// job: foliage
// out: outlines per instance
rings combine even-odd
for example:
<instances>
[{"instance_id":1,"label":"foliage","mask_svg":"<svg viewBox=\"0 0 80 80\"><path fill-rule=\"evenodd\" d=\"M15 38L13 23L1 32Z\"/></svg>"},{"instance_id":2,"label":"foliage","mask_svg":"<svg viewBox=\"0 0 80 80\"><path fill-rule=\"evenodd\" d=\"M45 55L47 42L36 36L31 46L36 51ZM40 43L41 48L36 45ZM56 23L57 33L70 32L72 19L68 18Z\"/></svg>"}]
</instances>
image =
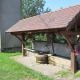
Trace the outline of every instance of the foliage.
<instances>
[{"instance_id":1,"label":"foliage","mask_svg":"<svg viewBox=\"0 0 80 80\"><path fill-rule=\"evenodd\" d=\"M25 18L31 17L37 15L47 12L51 11L52 10L48 8L44 9L45 3L47 3L43 0L22 0L22 17Z\"/></svg>"},{"instance_id":2,"label":"foliage","mask_svg":"<svg viewBox=\"0 0 80 80\"><path fill-rule=\"evenodd\" d=\"M60 35L56 35L56 42L60 43L64 43L67 44L67 42L64 38L64 37Z\"/></svg>"},{"instance_id":3,"label":"foliage","mask_svg":"<svg viewBox=\"0 0 80 80\"><path fill-rule=\"evenodd\" d=\"M22 0L22 17L25 18L31 17L37 15L44 13L49 12L52 10L48 8L44 9L45 3L46 3L45 0ZM47 41L45 33L44 35L41 34L37 35L39 34L36 34L32 35L30 38L29 36L29 40L28 38L26 45L27 43L27 48L31 48L32 42L33 40L42 41ZM56 42L61 43L67 43L67 41L61 36L57 35L56 38Z\"/></svg>"},{"instance_id":4,"label":"foliage","mask_svg":"<svg viewBox=\"0 0 80 80\"><path fill-rule=\"evenodd\" d=\"M48 8L48 6L45 10L44 7L46 2L43 0L22 0L22 18L26 18L30 17L44 13L52 11L51 10L51 9ZM39 34L40 35L35 34L30 37L29 38L27 41L27 43L26 43L28 48L31 48L31 43L33 39L34 41L34 39L39 41L43 40L41 41L45 41L46 40L45 35Z\"/></svg>"},{"instance_id":5,"label":"foliage","mask_svg":"<svg viewBox=\"0 0 80 80\"><path fill-rule=\"evenodd\" d=\"M35 34L29 37L28 38L26 43L26 47L31 49L32 47L32 41L35 41L33 40L38 41L47 41L46 34L40 34L42 33L38 34Z\"/></svg>"},{"instance_id":6,"label":"foliage","mask_svg":"<svg viewBox=\"0 0 80 80\"><path fill-rule=\"evenodd\" d=\"M32 41L29 37L26 42L26 48L31 49L32 49Z\"/></svg>"},{"instance_id":7,"label":"foliage","mask_svg":"<svg viewBox=\"0 0 80 80\"><path fill-rule=\"evenodd\" d=\"M42 74L35 71L27 67L25 67L25 66L20 64L16 62L12 59L11 60L10 56L19 55L20 53L15 54L17 53L10 53L12 54L9 53L5 54L7 53L0 53L0 80L53 80L51 79L46 76L42 75Z\"/></svg>"},{"instance_id":8,"label":"foliage","mask_svg":"<svg viewBox=\"0 0 80 80\"><path fill-rule=\"evenodd\" d=\"M41 34L40 32L40 34L35 36L35 40L38 41L47 41L46 34Z\"/></svg>"},{"instance_id":9,"label":"foliage","mask_svg":"<svg viewBox=\"0 0 80 80\"><path fill-rule=\"evenodd\" d=\"M32 46L32 41L35 41L33 40L38 41L47 41L47 39L46 34L39 33L41 34L35 34L29 37L28 36L27 44L27 48L30 48L31 50ZM67 41L65 40L63 36L57 35L56 36L54 42L54 43L58 43L67 44Z\"/></svg>"}]
</instances>

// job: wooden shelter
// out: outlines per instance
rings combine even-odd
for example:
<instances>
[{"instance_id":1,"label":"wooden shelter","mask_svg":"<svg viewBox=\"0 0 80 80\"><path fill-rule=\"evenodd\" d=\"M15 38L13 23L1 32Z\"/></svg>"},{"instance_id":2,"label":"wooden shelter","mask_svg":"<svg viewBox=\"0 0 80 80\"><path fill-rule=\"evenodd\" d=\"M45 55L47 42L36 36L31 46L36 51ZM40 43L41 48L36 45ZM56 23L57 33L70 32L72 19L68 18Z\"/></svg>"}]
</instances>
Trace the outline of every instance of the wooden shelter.
<instances>
[{"instance_id":1,"label":"wooden shelter","mask_svg":"<svg viewBox=\"0 0 80 80\"><path fill-rule=\"evenodd\" d=\"M43 14L28 18L21 20L14 25L6 31L6 33L10 33L18 38L22 43L22 52L23 56L25 55L24 51L25 43L24 45L25 40L25 36L28 35L34 34L37 33L54 33L58 32L60 34L65 38L69 45L71 49L71 71L74 73L76 70L76 56L74 51L75 49L75 47L80 38L77 39L77 35L80 35L80 5L75 5L77 6L74 6L58 10L59 11L50 12ZM22 36L22 38L18 37L21 36Z\"/></svg>"}]
</instances>

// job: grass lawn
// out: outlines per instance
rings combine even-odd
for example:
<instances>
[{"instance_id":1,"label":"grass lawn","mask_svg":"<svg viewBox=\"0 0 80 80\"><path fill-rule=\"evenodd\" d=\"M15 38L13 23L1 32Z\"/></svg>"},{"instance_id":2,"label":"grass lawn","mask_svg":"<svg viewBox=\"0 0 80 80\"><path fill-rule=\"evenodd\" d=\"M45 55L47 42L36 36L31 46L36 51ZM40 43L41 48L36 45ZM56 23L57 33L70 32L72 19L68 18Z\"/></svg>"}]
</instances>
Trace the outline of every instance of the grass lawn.
<instances>
[{"instance_id":1,"label":"grass lawn","mask_svg":"<svg viewBox=\"0 0 80 80\"><path fill-rule=\"evenodd\" d=\"M16 62L9 57L14 56L21 54L19 53L0 53L0 80L54 80L49 78L49 77L42 75L42 74L35 71L29 68L24 66L25 65L21 65L21 64Z\"/></svg>"}]
</instances>

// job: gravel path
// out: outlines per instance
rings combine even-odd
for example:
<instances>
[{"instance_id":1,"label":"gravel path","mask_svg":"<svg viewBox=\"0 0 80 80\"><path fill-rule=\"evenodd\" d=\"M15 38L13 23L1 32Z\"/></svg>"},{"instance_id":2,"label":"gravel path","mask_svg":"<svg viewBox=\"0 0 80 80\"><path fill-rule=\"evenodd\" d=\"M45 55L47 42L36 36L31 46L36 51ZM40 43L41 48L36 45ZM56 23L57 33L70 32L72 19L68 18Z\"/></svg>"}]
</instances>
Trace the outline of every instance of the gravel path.
<instances>
[{"instance_id":1,"label":"gravel path","mask_svg":"<svg viewBox=\"0 0 80 80\"><path fill-rule=\"evenodd\" d=\"M42 64L36 63L36 59L34 55L33 54L29 54L29 56L24 57L20 55L20 56L13 57L14 60L32 69L41 73L45 75L56 79L57 80L80 80L80 79L73 79L73 77L72 76L68 78L64 79L61 79L61 78L57 76L56 78L54 75L54 74L62 70L65 70L63 68L56 66L55 66L48 64Z\"/></svg>"},{"instance_id":2,"label":"gravel path","mask_svg":"<svg viewBox=\"0 0 80 80\"><path fill-rule=\"evenodd\" d=\"M45 75L50 76L52 77L54 73L59 72L57 71L63 70L63 69L57 66L55 66L48 64L42 64L36 63L36 59L34 55L33 54L29 54L29 56L24 56L26 57L20 56L22 55L14 57L13 59L22 64L36 71L40 72Z\"/></svg>"}]
</instances>

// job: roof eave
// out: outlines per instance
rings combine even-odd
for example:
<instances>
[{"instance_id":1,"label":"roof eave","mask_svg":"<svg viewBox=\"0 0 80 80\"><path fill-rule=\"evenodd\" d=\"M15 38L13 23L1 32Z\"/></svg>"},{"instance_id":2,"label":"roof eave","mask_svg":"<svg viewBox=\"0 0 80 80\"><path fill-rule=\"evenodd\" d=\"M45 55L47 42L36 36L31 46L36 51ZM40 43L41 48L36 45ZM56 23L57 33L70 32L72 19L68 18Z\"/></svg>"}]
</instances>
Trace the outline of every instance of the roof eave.
<instances>
[{"instance_id":1,"label":"roof eave","mask_svg":"<svg viewBox=\"0 0 80 80\"><path fill-rule=\"evenodd\" d=\"M74 23L77 21L80 16L80 10L76 15L71 21L71 23L70 21L66 28L67 32L68 31L72 28Z\"/></svg>"}]
</instances>

